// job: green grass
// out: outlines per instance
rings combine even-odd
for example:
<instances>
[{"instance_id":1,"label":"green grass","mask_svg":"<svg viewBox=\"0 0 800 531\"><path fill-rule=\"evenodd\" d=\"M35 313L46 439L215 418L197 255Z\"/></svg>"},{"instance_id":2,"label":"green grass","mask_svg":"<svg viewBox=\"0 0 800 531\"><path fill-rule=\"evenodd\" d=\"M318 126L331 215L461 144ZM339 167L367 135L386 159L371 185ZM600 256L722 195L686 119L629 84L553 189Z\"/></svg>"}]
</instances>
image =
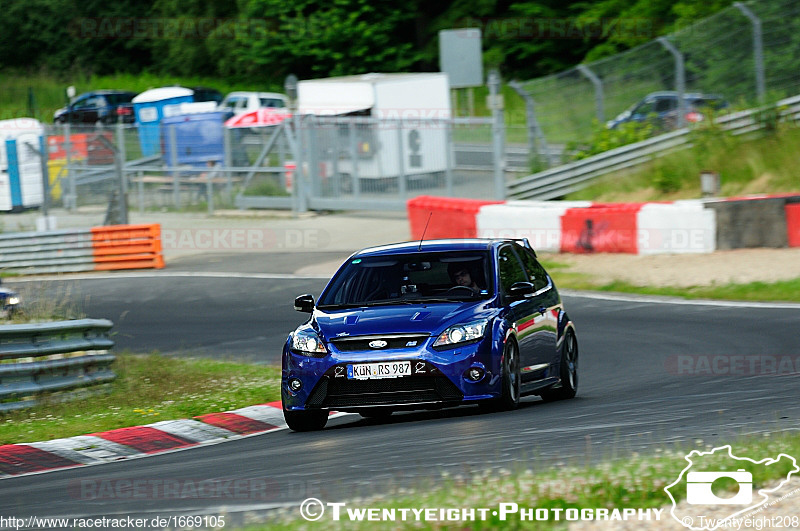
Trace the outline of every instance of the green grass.
<instances>
[{"instance_id":1,"label":"green grass","mask_svg":"<svg viewBox=\"0 0 800 531\"><path fill-rule=\"evenodd\" d=\"M569 195L568 199L586 199L596 201L638 201L669 200L701 197L699 173L707 170L719 173L721 180L721 197L752 193L800 192L800 175L796 170L797 151L800 146L800 129L783 124L776 133L747 138L733 137L721 132L710 130L697 130L693 136L694 147L667 155L646 164L634 170L621 171L601 178L589 187Z\"/></svg>"},{"instance_id":2,"label":"green grass","mask_svg":"<svg viewBox=\"0 0 800 531\"><path fill-rule=\"evenodd\" d=\"M535 455L516 462L513 470L479 471L454 477L445 474L418 485L411 491L403 489L361 500L343 499L323 499L322 502L345 502L349 508L484 508L497 509L501 503L516 502L522 508L664 508L661 519L670 521L671 501L663 489L677 479L688 463L683 458L692 450L709 451L712 446L700 440L687 445L657 446L647 455L641 455L620 443L607 448L603 456L592 456L591 439L587 439L587 449L584 457L572 461L541 464ZM490 514L486 521L441 523L437 522L350 522L345 512L341 521L332 522L328 512L317 524L307 524L300 518L298 506L284 508L270 523L245 527L251 531L313 528L338 529L440 529L452 526L473 529L542 529L565 528L564 522L520 522L519 515L513 514L504 521ZM794 456L800 455L800 435L748 436L729 441L736 456L753 458L776 457L782 453ZM774 467L757 467L752 470L754 490L786 477L791 469L786 459ZM729 465L730 459L719 458L716 452L707 465ZM679 501L685 498L685 489L670 489Z\"/></svg>"},{"instance_id":3,"label":"green grass","mask_svg":"<svg viewBox=\"0 0 800 531\"><path fill-rule=\"evenodd\" d=\"M188 418L206 413L219 412L279 400L280 368L216 360L164 357L156 354L138 355L124 353L117 355L117 359L112 367L118 378L108 386L108 393L67 402L49 400L33 408L0 415L0 444L20 443L67 437L166 420Z\"/></svg>"},{"instance_id":4,"label":"green grass","mask_svg":"<svg viewBox=\"0 0 800 531\"><path fill-rule=\"evenodd\" d=\"M741 284L731 283L707 286L667 287L641 286L622 281L607 282L585 273L570 272L568 264L543 257L541 262L546 269L551 274L556 285L563 289L583 290L677 297L688 299L714 299L723 300L800 302L800 278L770 283L766 282L754 282Z\"/></svg>"}]
</instances>

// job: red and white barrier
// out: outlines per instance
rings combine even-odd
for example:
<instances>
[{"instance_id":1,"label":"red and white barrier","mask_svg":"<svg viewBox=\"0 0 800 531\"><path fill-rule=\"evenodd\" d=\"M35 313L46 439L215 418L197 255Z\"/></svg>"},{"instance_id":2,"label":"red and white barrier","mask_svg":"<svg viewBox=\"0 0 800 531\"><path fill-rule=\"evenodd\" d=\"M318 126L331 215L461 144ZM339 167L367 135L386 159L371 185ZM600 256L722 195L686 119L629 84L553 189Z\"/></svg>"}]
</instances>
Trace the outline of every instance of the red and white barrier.
<instances>
[{"instance_id":1,"label":"red and white barrier","mask_svg":"<svg viewBox=\"0 0 800 531\"><path fill-rule=\"evenodd\" d=\"M500 202L421 196L407 201L412 239L420 239L426 224L425 239L450 238L528 238L535 249L550 252L595 253L665 254L710 253L717 249L717 211L706 205L730 200L723 199L644 203L595 203L587 201L522 201ZM785 208L788 242L789 246L800 246L800 203L788 202ZM746 199L754 200L783 198L790 202L790 196L753 196Z\"/></svg>"}]
</instances>

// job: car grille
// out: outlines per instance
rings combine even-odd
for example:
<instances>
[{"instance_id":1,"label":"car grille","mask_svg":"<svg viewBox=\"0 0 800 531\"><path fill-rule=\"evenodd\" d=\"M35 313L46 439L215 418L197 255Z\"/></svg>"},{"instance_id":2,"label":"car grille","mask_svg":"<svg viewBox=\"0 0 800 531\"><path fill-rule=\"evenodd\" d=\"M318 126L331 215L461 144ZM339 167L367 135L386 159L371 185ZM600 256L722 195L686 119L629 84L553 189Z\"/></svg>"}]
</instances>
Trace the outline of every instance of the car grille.
<instances>
[{"instance_id":1,"label":"car grille","mask_svg":"<svg viewBox=\"0 0 800 531\"><path fill-rule=\"evenodd\" d=\"M432 365L424 363L424 372L420 371L410 376L394 378L363 380L355 380L335 376L335 367L328 371L311 393L305 405L309 408L335 408L424 403L454 403L463 400L463 394L452 382Z\"/></svg>"},{"instance_id":2,"label":"car grille","mask_svg":"<svg viewBox=\"0 0 800 531\"><path fill-rule=\"evenodd\" d=\"M331 343L341 352L358 351L369 351L401 349L418 347L424 344L430 336L426 334L398 334L396 335L385 335L346 337L331 339ZM368 345L377 340L381 340L387 342L386 346L379 348L373 348Z\"/></svg>"}]
</instances>

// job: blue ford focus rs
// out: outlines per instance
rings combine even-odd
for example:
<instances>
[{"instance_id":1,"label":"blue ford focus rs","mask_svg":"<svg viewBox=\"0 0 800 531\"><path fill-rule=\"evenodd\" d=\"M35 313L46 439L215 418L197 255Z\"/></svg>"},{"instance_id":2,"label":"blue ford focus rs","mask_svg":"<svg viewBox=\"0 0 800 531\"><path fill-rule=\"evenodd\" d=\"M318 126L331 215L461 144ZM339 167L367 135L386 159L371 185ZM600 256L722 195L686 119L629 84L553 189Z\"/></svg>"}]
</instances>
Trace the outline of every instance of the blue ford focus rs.
<instances>
[{"instance_id":1,"label":"blue ford focus rs","mask_svg":"<svg viewBox=\"0 0 800 531\"><path fill-rule=\"evenodd\" d=\"M337 271L316 301L308 294L295 299L295 310L311 313L310 319L290 334L282 354L282 402L285 421L294 432L323 429L330 410L356 412L365 417L386 416L397 410L431 409L477 403L490 409L516 409L521 396L535 394L548 401L575 397L577 389L578 345L574 326L564 308L558 291L527 241L467 239L409 242L365 249L352 255Z\"/></svg>"}]
</instances>

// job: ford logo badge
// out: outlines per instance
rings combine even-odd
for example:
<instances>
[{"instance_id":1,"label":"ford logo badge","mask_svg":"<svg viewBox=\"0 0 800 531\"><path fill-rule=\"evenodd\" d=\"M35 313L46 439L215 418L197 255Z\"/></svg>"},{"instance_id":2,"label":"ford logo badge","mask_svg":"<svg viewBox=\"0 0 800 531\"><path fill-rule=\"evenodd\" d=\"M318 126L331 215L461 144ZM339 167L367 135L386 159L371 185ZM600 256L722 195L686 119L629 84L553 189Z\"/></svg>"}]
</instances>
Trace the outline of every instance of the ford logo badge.
<instances>
[{"instance_id":1,"label":"ford logo badge","mask_svg":"<svg viewBox=\"0 0 800 531\"><path fill-rule=\"evenodd\" d=\"M380 349L386 347L388 344L388 342L383 340L376 340L372 341L368 344L370 348L376 349Z\"/></svg>"}]
</instances>

